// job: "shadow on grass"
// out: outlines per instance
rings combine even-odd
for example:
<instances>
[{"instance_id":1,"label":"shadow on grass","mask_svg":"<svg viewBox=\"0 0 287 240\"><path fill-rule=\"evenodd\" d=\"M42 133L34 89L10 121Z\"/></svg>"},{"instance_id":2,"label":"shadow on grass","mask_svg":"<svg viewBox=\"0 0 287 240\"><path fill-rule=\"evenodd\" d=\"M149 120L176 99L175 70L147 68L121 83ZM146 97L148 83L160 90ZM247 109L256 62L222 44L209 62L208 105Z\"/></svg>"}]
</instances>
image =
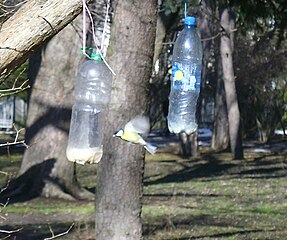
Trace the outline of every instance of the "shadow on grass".
<instances>
[{"instance_id":1,"label":"shadow on grass","mask_svg":"<svg viewBox=\"0 0 287 240\"><path fill-rule=\"evenodd\" d=\"M33 166L24 173L18 177L10 181L6 187L1 190L0 201L3 204L5 204L9 198L9 203L22 202L32 200L40 195L47 181L53 181L50 176L52 170L56 161L55 159L50 159Z\"/></svg>"},{"instance_id":2,"label":"shadow on grass","mask_svg":"<svg viewBox=\"0 0 287 240\"><path fill-rule=\"evenodd\" d=\"M286 156L278 160L263 160L266 158L262 157L253 161L240 160L234 161L220 160L214 155L210 154L202 155L202 159L197 162L193 160L188 162L178 163L184 168L176 172L173 172L169 174L154 180L145 179L145 186L166 183L174 183L187 182L193 179L202 178L206 178L205 181L212 181L216 177L224 176L227 178L254 178L258 179L263 178L277 178L286 177L287 173L286 171L287 167ZM272 157L276 158L276 154Z\"/></svg>"},{"instance_id":3,"label":"shadow on grass","mask_svg":"<svg viewBox=\"0 0 287 240\"><path fill-rule=\"evenodd\" d=\"M243 228L245 224L232 224L237 221L232 217L221 217L217 216L216 218L212 216L206 215L201 215L199 216L194 216L191 218L177 220L175 219L166 218L160 221L155 224L144 224L144 236L152 236L163 229L168 232L172 232L176 229L182 229L182 232L191 231L191 234L184 234L184 236L175 236L165 237L164 240L171 240L175 239L182 240L200 239L213 238L211 239L234 237L244 237L247 235L254 233L262 233L267 232L276 231L274 228L269 230L265 229L255 228L257 229L243 229L241 230L237 228ZM218 228L217 233L213 233L209 231L205 234L200 233L196 234L196 229L201 227L205 227L208 226L213 226L214 228Z\"/></svg>"},{"instance_id":4,"label":"shadow on grass","mask_svg":"<svg viewBox=\"0 0 287 240\"><path fill-rule=\"evenodd\" d=\"M66 232L69 227L72 223L56 223L58 224L53 224L50 226L49 224L37 225L39 224L32 225L18 226L20 227L7 225L5 226L1 226L1 230L4 231L2 230L9 232L9 234L7 233L0 233L0 239L6 239L29 240L38 240L42 239L51 238L52 236L52 232L50 231L52 230L55 235ZM72 229L69 233L73 233ZM7 238L10 234L11 237Z\"/></svg>"},{"instance_id":5,"label":"shadow on grass","mask_svg":"<svg viewBox=\"0 0 287 240\"><path fill-rule=\"evenodd\" d=\"M263 230L240 230L238 231L223 233L214 234L206 235L197 236L193 237L189 237L177 238L179 240L188 240L197 239L214 238L218 239L217 238L234 237L239 237L238 235L244 235L240 237L242 237L247 234L263 232ZM166 240L168 240L167 238Z\"/></svg>"},{"instance_id":6,"label":"shadow on grass","mask_svg":"<svg viewBox=\"0 0 287 240\"><path fill-rule=\"evenodd\" d=\"M202 161L191 166L188 164L182 164L184 168L180 171L169 174L159 179L145 182L145 186L157 184L176 182L186 182L191 180L195 178L201 178L215 176L224 174L224 172L231 168L235 166L235 164L230 162L231 163L224 163L218 160L212 156L205 156L205 160L208 160L204 162L202 162Z\"/></svg>"}]
</instances>

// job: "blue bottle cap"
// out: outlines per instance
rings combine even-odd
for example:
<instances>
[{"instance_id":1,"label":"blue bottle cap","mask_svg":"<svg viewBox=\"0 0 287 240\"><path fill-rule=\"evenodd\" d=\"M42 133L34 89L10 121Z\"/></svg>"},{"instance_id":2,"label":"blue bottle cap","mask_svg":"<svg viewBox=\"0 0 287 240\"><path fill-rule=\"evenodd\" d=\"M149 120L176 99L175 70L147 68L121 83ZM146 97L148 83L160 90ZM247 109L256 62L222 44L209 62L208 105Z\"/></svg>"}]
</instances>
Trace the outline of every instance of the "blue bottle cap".
<instances>
[{"instance_id":1,"label":"blue bottle cap","mask_svg":"<svg viewBox=\"0 0 287 240\"><path fill-rule=\"evenodd\" d=\"M184 24L190 26L195 26L196 25L196 21L195 17L191 16L186 16L184 20Z\"/></svg>"}]
</instances>

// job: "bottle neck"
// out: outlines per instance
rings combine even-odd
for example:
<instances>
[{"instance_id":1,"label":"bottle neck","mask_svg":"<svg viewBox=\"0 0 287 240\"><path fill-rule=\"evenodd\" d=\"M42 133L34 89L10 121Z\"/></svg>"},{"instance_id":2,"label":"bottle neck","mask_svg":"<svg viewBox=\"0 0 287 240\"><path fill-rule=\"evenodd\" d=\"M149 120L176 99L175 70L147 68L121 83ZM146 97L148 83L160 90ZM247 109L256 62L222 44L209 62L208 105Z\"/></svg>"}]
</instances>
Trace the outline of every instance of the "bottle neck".
<instances>
[{"instance_id":1,"label":"bottle neck","mask_svg":"<svg viewBox=\"0 0 287 240\"><path fill-rule=\"evenodd\" d=\"M185 24L184 27L190 29L194 29L195 27L195 25L193 25Z\"/></svg>"}]
</instances>

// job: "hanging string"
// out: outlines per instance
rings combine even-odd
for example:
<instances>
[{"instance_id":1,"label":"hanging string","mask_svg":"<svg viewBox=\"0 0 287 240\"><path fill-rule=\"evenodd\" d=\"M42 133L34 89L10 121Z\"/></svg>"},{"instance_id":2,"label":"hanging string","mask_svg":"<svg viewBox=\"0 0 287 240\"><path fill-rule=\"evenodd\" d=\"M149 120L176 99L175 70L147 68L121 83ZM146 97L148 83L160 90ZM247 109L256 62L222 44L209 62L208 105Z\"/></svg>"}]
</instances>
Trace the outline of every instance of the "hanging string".
<instances>
[{"instance_id":1,"label":"hanging string","mask_svg":"<svg viewBox=\"0 0 287 240\"><path fill-rule=\"evenodd\" d=\"M184 0L184 18L186 18L187 14L187 0Z\"/></svg>"},{"instance_id":2,"label":"hanging string","mask_svg":"<svg viewBox=\"0 0 287 240\"><path fill-rule=\"evenodd\" d=\"M87 56L86 51L86 16L85 5L85 1L83 0L83 26L82 31L83 29L82 38L82 48L83 48L82 50L84 55Z\"/></svg>"},{"instance_id":3,"label":"hanging string","mask_svg":"<svg viewBox=\"0 0 287 240\"><path fill-rule=\"evenodd\" d=\"M108 0L107 3L106 7L106 11L104 25L103 31L101 46L101 52L102 52L104 47L104 43L106 31L108 24L108 20L109 14L108 16L109 12L110 4L110 0Z\"/></svg>"},{"instance_id":4,"label":"hanging string","mask_svg":"<svg viewBox=\"0 0 287 240\"><path fill-rule=\"evenodd\" d=\"M87 54L85 50L86 48L86 22L85 24L86 19L85 17L87 12L92 26L92 33L93 39L97 52L100 56L105 64L109 69L112 73L113 75L117 75L115 73L106 61L102 53L102 48L101 46L101 51L98 47L96 42L96 38L94 22L90 11L89 10L86 4L85 0L83 0L83 54L88 57L90 58L88 54ZM102 38L102 43L104 42L105 32L107 27L108 13L110 4L108 0L107 5L107 10L106 12L105 23Z\"/></svg>"}]
</instances>

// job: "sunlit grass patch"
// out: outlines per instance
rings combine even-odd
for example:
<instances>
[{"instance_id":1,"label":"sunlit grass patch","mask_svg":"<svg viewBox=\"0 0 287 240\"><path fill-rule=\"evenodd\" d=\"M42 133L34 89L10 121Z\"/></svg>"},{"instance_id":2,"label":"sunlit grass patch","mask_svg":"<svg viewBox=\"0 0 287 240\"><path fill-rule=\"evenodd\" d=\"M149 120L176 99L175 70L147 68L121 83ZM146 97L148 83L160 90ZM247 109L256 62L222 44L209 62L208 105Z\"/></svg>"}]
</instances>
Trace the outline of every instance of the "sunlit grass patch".
<instances>
[{"instance_id":1,"label":"sunlit grass patch","mask_svg":"<svg viewBox=\"0 0 287 240\"><path fill-rule=\"evenodd\" d=\"M83 214L92 213L95 211L95 207L93 203L83 203L71 202L56 200L50 200L48 203L47 201L40 198L34 200L22 203L20 203L8 204L5 208L1 209L3 214L8 213L17 213L25 215L28 214L51 214L58 213L56 214L71 213L76 213Z\"/></svg>"}]
</instances>

